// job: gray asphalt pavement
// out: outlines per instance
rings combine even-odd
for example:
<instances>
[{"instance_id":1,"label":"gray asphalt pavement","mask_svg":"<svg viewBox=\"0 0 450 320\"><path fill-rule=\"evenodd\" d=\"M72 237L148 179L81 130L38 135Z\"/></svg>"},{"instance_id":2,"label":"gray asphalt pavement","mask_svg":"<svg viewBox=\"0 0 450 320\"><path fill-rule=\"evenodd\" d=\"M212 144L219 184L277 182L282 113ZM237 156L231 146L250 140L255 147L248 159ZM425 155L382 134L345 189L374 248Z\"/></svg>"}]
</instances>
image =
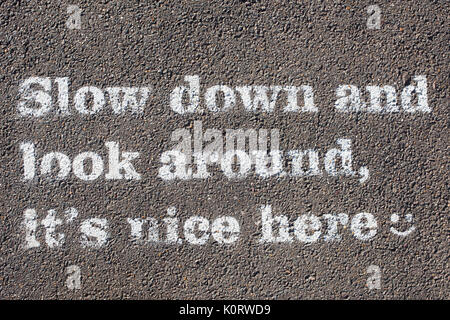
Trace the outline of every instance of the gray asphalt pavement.
<instances>
[{"instance_id":1,"label":"gray asphalt pavement","mask_svg":"<svg viewBox=\"0 0 450 320\"><path fill-rule=\"evenodd\" d=\"M5 1L0 1L0 205L0 299L449 299L449 280L449 1L441 1L193 1ZM323 155L341 138L350 138L354 170L366 165L371 177L363 184L354 177L272 177L264 179L252 173L242 180L228 179L216 167L207 179L165 181L158 176L161 154L172 147L171 133L179 128L193 129L194 121L202 121L203 129L279 129L281 150L318 149L323 170ZM201 105L205 108L205 89L220 84L234 88L240 86L312 86L317 112L281 112L282 102L273 113L245 112L236 90L236 108L225 113L205 112L179 115L170 108L170 92L184 84L185 75L198 75L201 83ZM66 179L58 180L42 177L40 163L36 163L36 178L26 181L21 144L31 142L35 144L37 162L48 152L62 152L72 160L85 151L96 152L108 166L107 141L119 142L121 152L139 152L139 158L131 161L141 180L107 180L104 174L89 183L70 173ZM399 113L335 112L336 87L350 83L364 91L367 85L390 85L396 88L400 104L400 90L415 83L414 76L426 75L429 113ZM109 107L93 115L82 115L73 108L74 94L83 86L108 87L153 87L142 113L114 115ZM55 105L58 97L56 78L69 77L69 116L53 113L39 118L21 116L18 110L21 83L31 77L49 77L52 83L51 96ZM315 243L300 242L293 233L290 243L261 243L261 207L270 204L273 215L286 215L291 226L300 215L311 214L321 218L323 235ZM197 214L211 223L220 216L232 216L239 222L240 236L233 244L219 244L211 235L203 246L189 243L182 231L186 221ZM181 244L132 241L130 219L156 218L161 239L167 237L164 221L169 207L175 207ZM84 246L83 230L83 222L91 218L107 219L108 242L100 248ZM377 218L377 235L365 242L355 237L350 220L363 211ZM324 241L327 228L325 214L345 213L350 219L346 225L338 225L341 241ZM44 221L50 209L55 209L61 221L52 234L64 234L64 244L50 248ZM34 236L41 246L26 249L25 209L35 209L38 224ZM381 28L368 29L366 7L377 3L381 11ZM80 29L68 27L68 5L75 5L82 10ZM372 288L366 281L374 275L369 266L379 267L379 288ZM73 207L79 214L72 221L63 213ZM398 236L391 228L401 231L415 229L406 236ZM413 221L403 219L410 213Z\"/></svg>"}]
</instances>

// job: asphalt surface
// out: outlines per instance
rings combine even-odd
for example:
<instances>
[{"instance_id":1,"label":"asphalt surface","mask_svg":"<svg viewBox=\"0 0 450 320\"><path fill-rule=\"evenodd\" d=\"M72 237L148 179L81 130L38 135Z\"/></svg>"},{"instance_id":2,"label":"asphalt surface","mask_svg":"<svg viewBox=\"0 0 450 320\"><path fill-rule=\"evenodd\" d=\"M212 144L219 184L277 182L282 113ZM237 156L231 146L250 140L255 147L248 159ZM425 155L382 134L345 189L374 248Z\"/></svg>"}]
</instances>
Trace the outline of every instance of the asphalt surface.
<instances>
[{"instance_id":1,"label":"asphalt surface","mask_svg":"<svg viewBox=\"0 0 450 320\"><path fill-rule=\"evenodd\" d=\"M375 3L371 1L232 1L224 5L221 1L24 1L5 0L0 3L0 103L1 123L0 299L9 299L382 299L449 299L449 194L448 190L449 92L449 1L376 1L381 8L382 22L380 30L368 30L366 7ZM347 178L263 179L254 176L238 181L229 180L219 173L206 180L165 182L158 178L159 156L170 147L170 135L173 130L192 126L193 120L203 120L203 128L279 128L281 135L281 147L287 149L314 147L326 151L341 137L351 138L355 166L367 165L372 172L366 184ZM18 87L21 81L31 76L52 77L70 77L71 100L75 90L85 85L108 86L150 86L154 88L142 115L115 116L106 111L86 118L76 113L69 117L48 116L41 119L20 118L17 111ZM184 75L200 75L203 89L217 84L238 85L312 85L319 112L315 114L291 113L253 114L237 110L223 114L178 115L169 108L169 93L183 82ZM141 152L135 168L144 177L139 181L107 181L101 179L88 183L72 178L58 182L42 179L30 183L23 181L22 161L19 145L25 141L33 141L41 152L62 151L72 156L87 150L106 155L104 141L119 141L122 150ZM319 216L333 212L344 212L351 216L359 212L371 212L378 220L378 233L370 242L358 241L348 230L340 229L342 241L330 243L323 241L308 245L297 241L289 244L259 244L260 229L256 223L259 206L270 203L275 214L285 214L291 221L307 211ZM224 214L236 217L241 225L241 236L235 245L223 246L210 241L205 245L138 245L131 242L127 218L142 217L163 218L169 206L176 206L181 223L194 214L212 219ZM335 89L342 84L354 84L361 88L370 84L389 84L403 89L415 75L427 75L430 114L341 114L334 111ZM78 221L92 217L108 218L111 235L107 246L99 250L83 248L79 245L79 223L64 227L67 243L62 248L52 249L45 246L43 231L37 233L41 247L24 251L23 211L35 207L41 221L49 208L61 211L74 206L79 212ZM393 213L414 215L415 232L403 238L389 232ZM81 30L67 29L67 7L70 3L83 9ZM77 264L81 271L81 290L70 290L66 285L66 267ZM381 271L381 289L370 290L366 284L369 265L378 265Z\"/></svg>"}]
</instances>

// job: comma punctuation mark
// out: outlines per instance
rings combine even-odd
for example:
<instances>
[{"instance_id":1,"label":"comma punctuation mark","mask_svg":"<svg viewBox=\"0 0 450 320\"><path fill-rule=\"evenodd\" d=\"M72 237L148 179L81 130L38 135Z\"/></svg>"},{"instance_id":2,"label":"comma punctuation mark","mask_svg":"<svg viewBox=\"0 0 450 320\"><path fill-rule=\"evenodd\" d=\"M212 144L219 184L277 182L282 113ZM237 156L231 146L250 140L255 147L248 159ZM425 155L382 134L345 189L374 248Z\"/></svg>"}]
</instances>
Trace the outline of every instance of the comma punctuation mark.
<instances>
[{"instance_id":1,"label":"comma punctuation mark","mask_svg":"<svg viewBox=\"0 0 450 320\"><path fill-rule=\"evenodd\" d=\"M381 271L379 266L375 265L370 265L367 269L366 273L370 275L366 283L369 290L377 289L381 289Z\"/></svg>"},{"instance_id":2,"label":"comma punctuation mark","mask_svg":"<svg viewBox=\"0 0 450 320\"><path fill-rule=\"evenodd\" d=\"M377 5L371 5L367 7L367 12L369 16L367 20L367 28L372 30L375 29L380 29L381 25L381 10L379 6Z\"/></svg>"},{"instance_id":3,"label":"comma punctuation mark","mask_svg":"<svg viewBox=\"0 0 450 320\"><path fill-rule=\"evenodd\" d=\"M81 273L80 268L76 265L72 265L66 268L66 274L68 274L68 276L66 280L66 285L68 289L73 290L80 289L81 287Z\"/></svg>"},{"instance_id":4,"label":"comma punctuation mark","mask_svg":"<svg viewBox=\"0 0 450 320\"><path fill-rule=\"evenodd\" d=\"M69 5L67 8L67 13L70 15L66 23L67 28L72 29L81 29L81 14L82 10L76 5Z\"/></svg>"}]
</instances>

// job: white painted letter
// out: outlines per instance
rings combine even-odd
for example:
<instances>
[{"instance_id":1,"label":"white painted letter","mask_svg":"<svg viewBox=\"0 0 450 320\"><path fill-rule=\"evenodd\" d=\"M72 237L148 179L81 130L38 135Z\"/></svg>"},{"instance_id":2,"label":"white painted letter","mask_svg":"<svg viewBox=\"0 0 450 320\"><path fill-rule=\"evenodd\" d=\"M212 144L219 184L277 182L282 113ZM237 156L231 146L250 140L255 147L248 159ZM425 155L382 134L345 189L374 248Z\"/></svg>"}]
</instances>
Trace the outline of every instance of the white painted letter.
<instances>
[{"instance_id":1,"label":"white painted letter","mask_svg":"<svg viewBox=\"0 0 450 320\"><path fill-rule=\"evenodd\" d=\"M326 152L325 159L324 158L325 169L329 175L334 176L340 175L350 176L354 174L352 167L352 162L351 139L338 139L337 144L341 146L341 150L333 148ZM341 158L342 170L336 170L336 156L339 154Z\"/></svg>"},{"instance_id":2,"label":"white painted letter","mask_svg":"<svg viewBox=\"0 0 450 320\"><path fill-rule=\"evenodd\" d=\"M24 180L31 180L34 178L35 174L35 153L34 144L32 143L21 143L20 148L23 153L23 160L24 176Z\"/></svg>"},{"instance_id":3,"label":"white painted letter","mask_svg":"<svg viewBox=\"0 0 450 320\"><path fill-rule=\"evenodd\" d=\"M102 247L107 241L108 234L106 230L107 228L107 220L103 218L91 218L82 222L79 230L83 233L80 241L83 247L87 247L98 248Z\"/></svg>"},{"instance_id":4,"label":"white painted letter","mask_svg":"<svg viewBox=\"0 0 450 320\"><path fill-rule=\"evenodd\" d=\"M136 171L131 162L133 160L139 157L139 152L122 152L122 159L124 160L120 161L119 143L113 141L111 142L106 142L105 144L109 151L109 172L105 174L105 179L120 179L124 178L130 180L140 180L141 178L140 174L136 172ZM119 172L122 170L125 171L123 175Z\"/></svg>"},{"instance_id":5,"label":"white painted letter","mask_svg":"<svg viewBox=\"0 0 450 320\"><path fill-rule=\"evenodd\" d=\"M367 86L366 89L370 94L370 103L367 109L368 112L377 113L385 113L398 112L399 109L396 102L396 91L394 87L390 86L385 86L381 87L377 86ZM381 98L383 92L386 98L386 105L381 107Z\"/></svg>"},{"instance_id":6,"label":"white painted letter","mask_svg":"<svg viewBox=\"0 0 450 320\"><path fill-rule=\"evenodd\" d=\"M260 243L269 242L269 243L286 242L291 242L293 241L289 233L289 225L287 217L283 215L272 217L272 212L271 205L261 206L262 232L262 238L260 239ZM273 223L278 221L279 227L279 233L278 237L273 237Z\"/></svg>"},{"instance_id":7,"label":"white painted letter","mask_svg":"<svg viewBox=\"0 0 450 320\"><path fill-rule=\"evenodd\" d=\"M298 239L299 240L306 243L311 243L316 241L319 239L321 232L320 230L322 225L318 217L311 215L303 215L296 219L294 226L294 232ZM307 232L309 230L314 231L310 236Z\"/></svg>"},{"instance_id":8,"label":"white painted letter","mask_svg":"<svg viewBox=\"0 0 450 320\"><path fill-rule=\"evenodd\" d=\"M339 213L341 214L326 214L325 213L324 218L328 220L328 232L324 237L325 241L337 241L341 240L341 236L338 233L338 225L339 223L345 226L346 225L348 224L348 215L343 213Z\"/></svg>"},{"instance_id":9,"label":"white painted letter","mask_svg":"<svg viewBox=\"0 0 450 320\"><path fill-rule=\"evenodd\" d=\"M312 149L301 151L303 150L292 150L288 151L288 155L292 158L292 170L291 174L295 177L302 176L307 176L322 175L321 171L319 167L319 157L318 152ZM308 156L309 164L308 170L306 171L303 170L303 160L306 155Z\"/></svg>"},{"instance_id":10,"label":"white painted letter","mask_svg":"<svg viewBox=\"0 0 450 320\"><path fill-rule=\"evenodd\" d=\"M69 108L69 92L68 94L69 79L68 77L65 77L61 78L55 78L55 82L57 83L58 87L58 94L59 110L62 115L70 115Z\"/></svg>"},{"instance_id":11,"label":"white painted letter","mask_svg":"<svg viewBox=\"0 0 450 320\"><path fill-rule=\"evenodd\" d=\"M241 179L245 178L249 171L251 167L251 160L249 156L244 152L239 150L233 151L227 151L221 160L221 169L225 175L230 179ZM232 167L234 160L235 155L239 160L239 172L234 172Z\"/></svg>"},{"instance_id":12,"label":"white painted letter","mask_svg":"<svg viewBox=\"0 0 450 320\"><path fill-rule=\"evenodd\" d=\"M73 171L76 176L81 179L87 181L91 181L96 179L102 174L104 166L101 157L97 154L93 152L83 152L76 156L73 161ZM92 169L90 174L86 174L84 168L84 161L89 158L91 158L92 164Z\"/></svg>"},{"instance_id":13,"label":"white painted letter","mask_svg":"<svg viewBox=\"0 0 450 320\"><path fill-rule=\"evenodd\" d=\"M405 111L410 113L419 112L429 113L431 110L428 105L427 92L427 80L425 76L419 75L421 76L416 76L412 79L418 82L416 86L410 85L404 88L401 95L402 102L402 106ZM414 91L417 95L417 105L414 107L411 102L412 98L412 94Z\"/></svg>"},{"instance_id":14,"label":"white painted letter","mask_svg":"<svg viewBox=\"0 0 450 320\"><path fill-rule=\"evenodd\" d=\"M178 151L174 150L170 150L162 153L161 155L160 162L164 164L158 171L158 176L164 180L172 180L178 178L183 180L187 180L191 178L192 174L192 168L186 168L186 156L182 153Z\"/></svg>"},{"instance_id":15,"label":"white painted letter","mask_svg":"<svg viewBox=\"0 0 450 320\"><path fill-rule=\"evenodd\" d=\"M354 216L351 222L351 230L353 231L354 235L357 239L365 241L371 239L376 235L377 231L377 223L375 218L372 214L363 212L358 214Z\"/></svg>"},{"instance_id":16,"label":"white painted letter","mask_svg":"<svg viewBox=\"0 0 450 320\"><path fill-rule=\"evenodd\" d=\"M36 231L38 223L37 221L37 217L36 210L34 209L26 209L24 213L24 220L23 224L25 228L25 243L24 247L25 249L29 249L37 247L41 246L40 245L39 241L37 241L36 236Z\"/></svg>"},{"instance_id":17,"label":"white painted letter","mask_svg":"<svg viewBox=\"0 0 450 320\"><path fill-rule=\"evenodd\" d=\"M18 110L21 116L26 116L41 117L51 110L52 106L52 99L50 94L51 86L51 82L50 78L30 77L21 83L19 87L19 92L21 95L21 99L18 104ZM34 101L39 104L40 104L40 108L36 109L30 108L27 106L30 102ZM36 84L42 87L44 90L31 90L31 84Z\"/></svg>"},{"instance_id":18,"label":"white painted letter","mask_svg":"<svg viewBox=\"0 0 450 320\"><path fill-rule=\"evenodd\" d=\"M338 98L335 103L335 108L340 112L357 112L361 111L365 109L365 105L363 101L361 101L360 96L360 92L357 86L351 85L341 85L336 89L336 94ZM349 95L347 95L347 91L351 91Z\"/></svg>"},{"instance_id":19,"label":"white painted letter","mask_svg":"<svg viewBox=\"0 0 450 320\"><path fill-rule=\"evenodd\" d=\"M198 216L193 216L186 220L184 227L184 232L186 240L192 244L201 245L205 244L208 241L209 235L208 231L209 227L209 221L205 218ZM198 230L203 232L202 236L198 238L195 234L196 226Z\"/></svg>"},{"instance_id":20,"label":"white painted letter","mask_svg":"<svg viewBox=\"0 0 450 320\"><path fill-rule=\"evenodd\" d=\"M105 89L107 91L110 98L111 104L114 114L121 114L125 112L129 107L131 110L131 112L136 114L144 112L144 107L147 101L149 93L152 89L149 87L109 87ZM136 98L139 94L140 99Z\"/></svg>"},{"instance_id":21,"label":"white painted letter","mask_svg":"<svg viewBox=\"0 0 450 320\"><path fill-rule=\"evenodd\" d=\"M199 76L193 75L195 76L185 76L184 79L187 83L188 81L190 87L188 92L189 96L190 102L185 108L182 103L183 99L183 93L188 89L184 86L176 87L172 92L170 96L170 105L172 110L180 114L188 113L192 113L200 111L199 109L199 105L200 85Z\"/></svg>"},{"instance_id":22,"label":"white painted letter","mask_svg":"<svg viewBox=\"0 0 450 320\"><path fill-rule=\"evenodd\" d=\"M56 217L56 210L50 209L52 210L48 210L48 214L46 218L40 223L45 227L46 231L45 236L45 240L48 246L51 248L62 245L64 241L64 234L62 233L55 234L55 231L57 226L62 224L64 222L60 219Z\"/></svg>"},{"instance_id":23,"label":"white painted letter","mask_svg":"<svg viewBox=\"0 0 450 320\"><path fill-rule=\"evenodd\" d=\"M253 151L256 157L255 172L263 178L267 178L276 175L281 174L283 169L282 164L282 155L280 151L270 151L269 157L266 152L262 151ZM268 160L270 157L270 168L268 168Z\"/></svg>"},{"instance_id":24,"label":"white painted letter","mask_svg":"<svg viewBox=\"0 0 450 320\"><path fill-rule=\"evenodd\" d=\"M71 168L71 162L68 156L62 153L56 152L52 152L47 154L42 158L41 167L41 174L46 175L51 173L52 165L53 160L56 160L57 166L59 166L59 170L57 175L57 179L63 179L67 177L70 172Z\"/></svg>"},{"instance_id":25,"label":"white painted letter","mask_svg":"<svg viewBox=\"0 0 450 320\"><path fill-rule=\"evenodd\" d=\"M205 96L206 104L209 110L213 112L219 112L219 111L223 112L230 111L234 107L235 103L235 97L234 93L232 89L226 86L221 85L217 85L211 87L207 89ZM224 105L222 109L218 108L216 102L216 96L218 91L222 91L224 95Z\"/></svg>"},{"instance_id":26,"label":"white painted letter","mask_svg":"<svg viewBox=\"0 0 450 320\"><path fill-rule=\"evenodd\" d=\"M219 243L230 244L235 242L239 237L240 228L237 220L233 217L227 216L216 218L212 224L211 231L213 238ZM228 237L224 237L224 233L228 233L229 235Z\"/></svg>"},{"instance_id":27,"label":"white painted letter","mask_svg":"<svg viewBox=\"0 0 450 320\"><path fill-rule=\"evenodd\" d=\"M74 99L75 109L79 111L82 115L91 115L96 113L102 109L105 103L105 99L102 90L98 88L93 86L83 87L77 90ZM85 104L86 100L86 95L90 92L93 96L93 106L91 110L87 109Z\"/></svg>"},{"instance_id":28,"label":"white painted letter","mask_svg":"<svg viewBox=\"0 0 450 320\"><path fill-rule=\"evenodd\" d=\"M246 111L258 112L260 110L269 113L273 112L277 99L279 93L282 87L278 86L274 86L270 87L272 94L269 102L269 98L267 92L269 88L264 86L246 86L242 87L236 87L236 90L240 93L243 104ZM252 90L254 92L254 96L252 100L251 94Z\"/></svg>"},{"instance_id":29,"label":"white painted letter","mask_svg":"<svg viewBox=\"0 0 450 320\"><path fill-rule=\"evenodd\" d=\"M299 108L297 95L300 88L304 93L304 105L301 110L301 112L317 112L318 110L314 104L314 97L313 90L311 86L302 85L299 89L299 87L291 86L283 87L284 90L287 91L287 96L288 104L284 108L284 112L298 112Z\"/></svg>"},{"instance_id":30,"label":"white painted letter","mask_svg":"<svg viewBox=\"0 0 450 320\"><path fill-rule=\"evenodd\" d=\"M176 208L172 206L167 209L167 214L169 217L163 219L167 227L166 242L172 244L181 244L182 240L178 238L178 218L175 217L176 213Z\"/></svg>"}]
</instances>

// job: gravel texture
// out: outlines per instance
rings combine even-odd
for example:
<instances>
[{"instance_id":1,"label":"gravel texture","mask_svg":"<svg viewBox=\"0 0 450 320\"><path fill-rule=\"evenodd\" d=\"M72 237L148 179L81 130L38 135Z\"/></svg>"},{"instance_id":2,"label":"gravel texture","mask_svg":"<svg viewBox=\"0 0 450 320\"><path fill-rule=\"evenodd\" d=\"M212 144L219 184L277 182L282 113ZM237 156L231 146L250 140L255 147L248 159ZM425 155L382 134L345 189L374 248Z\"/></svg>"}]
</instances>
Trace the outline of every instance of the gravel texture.
<instances>
[{"instance_id":1,"label":"gravel texture","mask_svg":"<svg viewBox=\"0 0 450 320\"><path fill-rule=\"evenodd\" d=\"M0 299L430 299L449 299L449 98L449 2L445 1L226 1L71 1L5 1L0 2L0 169L0 247ZM166 182L157 177L160 154L170 148L170 134L174 129L192 126L194 120L203 120L203 128L279 128L282 149L333 148L338 137L352 138L354 167L369 166L372 175L365 185L351 178L262 179L254 176L238 181L227 180L219 171L206 180ZM70 77L71 100L76 89L85 86L152 86L153 90L142 115L115 116L108 110L87 118L75 113L71 117L50 116L39 119L20 118L17 111L18 87L21 81L31 76L52 77ZM184 75L200 75L202 89L221 83L233 87L243 85L312 85L318 113L247 113L238 105L231 113L178 115L169 108L169 93L183 82ZM61 151L73 156L88 149L106 157L105 141L119 141L122 150L141 152L139 160L133 163L144 179L137 181L107 181L103 178L87 183L73 177L57 182L44 179L24 183L19 145L25 141L33 141L40 152ZM371 212L378 220L378 234L370 241L364 242L354 238L349 229L340 229L342 241L329 243L322 240L308 246L298 241L288 244L259 244L258 207L270 203L275 214L286 214L292 223L300 214L348 213L350 217L359 212ZM194 214L212 219L225 214L236 217L241 225L241 236L235 245L223 246L210 241L205 245L137 245L129 241L130 229L126 219L132 217L164 217L169 206L176 206L181 223ZM409 84L414 75L427 75L428 102L432 110L430 114L341 114L334 110L335 90L340 84L353 84L361 88L371 84L395 86L398 90ZM46 248L42 227L38 231L39 249L23 250L23 210L36 207L40 221L48 209L55 208L61 212L70 206L79 210L78 222L64 227L67 243L60 249ZM79 221L91 217L108 218L112 237L105 248L98 250L82 248L79 244ZM413 215L416 231L403 239L389 232L393 213ZM82 7L82 26L79 31L66 28L68 4ZM366 7L378 3L382 14L381 30L368 30ZM66 267L77 264L81 271L81 290L69 290L66 285ZM381 290L369 290L366 284L370 264L381 268ZM402 230L409 227L406 223L397 227Z\"/></svg>"}]
</instances>

